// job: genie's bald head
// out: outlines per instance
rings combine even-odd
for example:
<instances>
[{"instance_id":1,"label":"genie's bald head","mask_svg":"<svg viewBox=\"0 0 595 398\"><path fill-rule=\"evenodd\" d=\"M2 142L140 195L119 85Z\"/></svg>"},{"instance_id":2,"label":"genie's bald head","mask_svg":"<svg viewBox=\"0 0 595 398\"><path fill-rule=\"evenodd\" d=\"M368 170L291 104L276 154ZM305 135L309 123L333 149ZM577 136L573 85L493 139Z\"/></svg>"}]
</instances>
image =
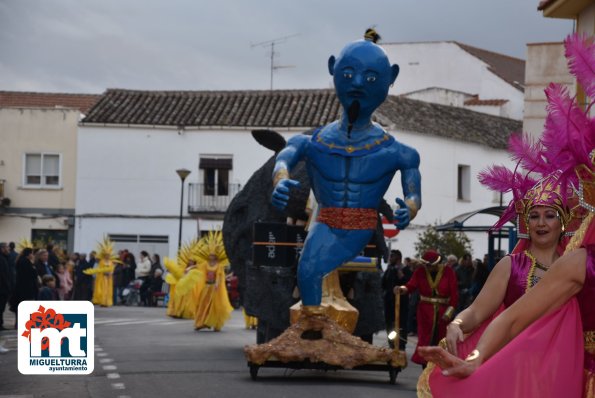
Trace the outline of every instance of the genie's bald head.
<instances>
[{"instance_id":1,"label":"genie's bald head","mask_svg":"<svg viewBox=\"0 0 595 398\"><path fill-rule=\"evenodd\" d=\"M329 73L333 76L336 92L343 107L346 111L354 100L359 100L362 117L369 117L373 112L386 98L389 88L394 82L399 72L399 65L391 65L384 49L368 40L359 40L346 45L338 57L330 56L328 63Z\"/></svg>"}]
</instances>

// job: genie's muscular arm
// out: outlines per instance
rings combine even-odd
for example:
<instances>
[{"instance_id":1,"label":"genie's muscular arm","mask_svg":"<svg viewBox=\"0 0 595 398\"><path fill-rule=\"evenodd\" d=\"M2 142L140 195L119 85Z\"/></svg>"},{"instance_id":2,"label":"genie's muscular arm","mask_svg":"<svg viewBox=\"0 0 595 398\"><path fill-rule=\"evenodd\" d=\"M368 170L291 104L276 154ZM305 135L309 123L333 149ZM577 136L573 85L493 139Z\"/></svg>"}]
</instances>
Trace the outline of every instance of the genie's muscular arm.
<instances>
[{"instance_id":1,"label":"genie's muscular arm","mask_svg":"<svg viewBox=\"0 0 595 398\"><path fill-rule=\"evenodd\" d=\"M289 199L290 187L299 187L299 181L289 179L289 172L304 155L307 146L310 140L310 136L298 135L289 139L286 147L277 155L273 173L273 181L274 189L272 194L271 203L282 211L286 207Z\"/></svg>"},{"instance_id":2,"label":"genie's muscular arm","mask_svg":"<svg viewBox=\"0 0 595 398\"><path fill-rule=\"evenodd\" d=\"M401 182L404 195L404 200L396 197L396 202L400 208L395 211L396 226L400 229L406 228L416 215L421 206L421 175L419 171L420 158L418 152L411 148L407 148L401 160L403 167L401 170Z\"/></svg>"}]
</instances>

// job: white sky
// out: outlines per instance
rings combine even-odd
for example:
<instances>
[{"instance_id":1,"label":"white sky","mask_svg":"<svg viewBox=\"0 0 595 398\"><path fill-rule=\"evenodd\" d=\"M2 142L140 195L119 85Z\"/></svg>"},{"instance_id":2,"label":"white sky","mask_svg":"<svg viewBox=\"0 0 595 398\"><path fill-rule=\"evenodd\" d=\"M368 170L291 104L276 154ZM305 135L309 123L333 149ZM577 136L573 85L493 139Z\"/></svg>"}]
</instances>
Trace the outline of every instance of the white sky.
<instances>
[{"instance_id":1,"label":"white sky","mask_svg":"<svg viewBox=\"0 0 595 398\"><path fill-rule=\"evenodd\" d=\"M252 44L296 34L277 46L276 65L294 65L275 72L274 88L328 88L332 85L326 66L330 54L336 55L347 42L361 38L367 27L375 26L385 42L457 40L465 44L525 59L526 43L561 41L574 29L571 21L545 18L537 10L538 0L262 0L255 1L233 0L0 0L0 90L58 92L101 93L107 88L162 90L227 90L268 89L270 82L270 47L251 47Z\"/></svg>"}]
</instances>

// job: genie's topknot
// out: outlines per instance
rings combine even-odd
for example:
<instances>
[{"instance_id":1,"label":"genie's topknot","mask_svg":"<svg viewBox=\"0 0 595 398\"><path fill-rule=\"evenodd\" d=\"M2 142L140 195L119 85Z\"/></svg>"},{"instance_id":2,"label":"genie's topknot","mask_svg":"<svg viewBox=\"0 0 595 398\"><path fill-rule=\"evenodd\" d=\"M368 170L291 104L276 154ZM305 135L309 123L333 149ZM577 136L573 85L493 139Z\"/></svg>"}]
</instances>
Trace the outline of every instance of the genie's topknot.
<instances>
[{"instance_id":1,"label":"genie's topknot","mask_svg":"<svg viewBox=\"0 0 595 398\"><path fill-rule=\"evenodd\" d=\"M370 41L374 42L372 43L377 43L381 38L381 36L376 32L374 28L368 28L365 33L364 35L364 39Z\"/></svg>"}]
</instances>

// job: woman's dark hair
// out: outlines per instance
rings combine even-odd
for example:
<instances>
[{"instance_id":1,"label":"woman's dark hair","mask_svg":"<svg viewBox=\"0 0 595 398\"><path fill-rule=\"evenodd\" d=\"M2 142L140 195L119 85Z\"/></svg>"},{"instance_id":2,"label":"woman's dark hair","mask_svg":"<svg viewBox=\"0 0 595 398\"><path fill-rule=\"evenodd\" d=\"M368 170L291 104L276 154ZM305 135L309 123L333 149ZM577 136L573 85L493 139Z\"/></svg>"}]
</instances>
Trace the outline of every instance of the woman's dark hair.
<instances>
[{"instance_id":1,"label":"woman's dark hair","mask_svg":"<svg viewBox=\"0 0 595 398\"><path fill-rule=\"evenodd\" d=\"M149 257L149 256L148 252L147 252L143 250L143 251L140 252L140 254L144 257Z\"/></svg>"},{"instance_id":2,"label":"woman's dark hair","mask_svg":"<svg viewBox=\"0 0 595 398\"><path fill-rule=\"evenodd\" d=\"M160 264L160 255L156 253L153 255L155 259L155 263Z\"/></svg>"},{"instance_id":3,"label":"woman's dark hair","mask_svg":"<svg viewBox=\"0 0 595 398\"><path fill-rule=\"evenodd\" d=\"M131 264L136 264L135 261L135 257L132 253L128 252L125 258L125 262L126 261Z\"/></svg>"},{"instance_id":4,"label":"woman's dark hair","mask_svg":"<svg viewBox=\"0 0 595 398\"><path fill-rule=\"evenodd\" d=\"M22 249L17 258L16 262L18 263L25 259L31 254L33 253L33 249L29 248L26 248Z\"/></svg>"}]
</instances>

